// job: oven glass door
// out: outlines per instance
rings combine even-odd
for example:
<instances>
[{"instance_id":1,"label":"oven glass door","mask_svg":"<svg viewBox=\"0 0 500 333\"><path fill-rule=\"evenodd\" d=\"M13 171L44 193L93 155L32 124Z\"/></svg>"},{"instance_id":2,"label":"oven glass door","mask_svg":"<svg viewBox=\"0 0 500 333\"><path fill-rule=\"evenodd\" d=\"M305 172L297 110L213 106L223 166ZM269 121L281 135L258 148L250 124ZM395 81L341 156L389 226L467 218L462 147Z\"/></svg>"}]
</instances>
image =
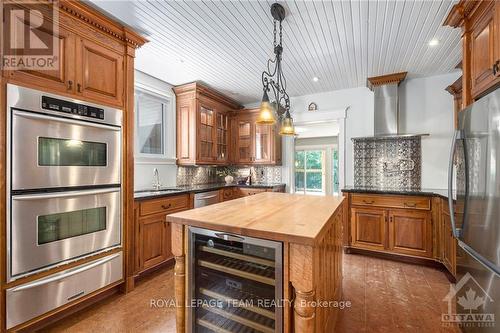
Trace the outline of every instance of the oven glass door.
<instances>
[{"instance_id":1,"label":"oven glass door","mask_svg":"<svg viewBox=\"0 0 500 333\"><path fill-rule=\"evenodd\" d=\"M121 131L120 127L106 125L76 120L45 115L17 110L12 111L12 190L23 190L30 189L120 184L120 153Z\"/></svg>"},{"instance_id":2,"label":"oven glass door","mask_svg":"<svg viewBox=\"0 0 500 333\"><path fill-rule=\"evenodd\" d=\"M121 241L120 218L120 188L116 188L36 194L18 195L12 196L11 222L9 235L11 276L14 277L48 267L72 259L112 247L120 245Z\"/></svg>"}]
</instances>

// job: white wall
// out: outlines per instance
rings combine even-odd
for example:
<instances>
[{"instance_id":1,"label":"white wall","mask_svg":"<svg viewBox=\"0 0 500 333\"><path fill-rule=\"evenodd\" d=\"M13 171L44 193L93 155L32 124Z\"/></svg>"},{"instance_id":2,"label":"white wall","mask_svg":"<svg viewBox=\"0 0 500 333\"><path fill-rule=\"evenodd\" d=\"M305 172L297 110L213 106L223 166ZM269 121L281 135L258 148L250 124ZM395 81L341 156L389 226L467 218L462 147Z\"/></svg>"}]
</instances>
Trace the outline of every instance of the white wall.
<instances>
[{"instance_id":1,"label":"white wall","mask_svg":"<svg viewBox=\"0 0 500 333\"><path fill-rule=\"evenodd\" d=\"M460 76L460 72L443 75L405 80L400 86L400 131L404 133L425 133L431 135L422 139L422 187L426 188L441 189L447 189L447 172L449 155L453 130L453 97L444 89Z\"/></svg>"},{"instance_id":2,"label":"white wall","mask_svg":"<svg viewBox=\"0 0 500 333\"><path fill-rule=\"evenodd\" d=\"M171 85L137 70L135 72L135 86L155 94L164 95L173 98L173 107L168 110L170 114L167 117L166 139L168 156L162 159L146 159L135 156L134 185L134 190L143 189L152 187L153 169L157 167L160 177L160 181L163 186L176 186L177 167L175 163L175 142L176 138L175 127L175 97Z\"/></svg>"},{"instance_id":3,"label":"white wall","mask_svg":"<svg viewBox=\"0 0 500 333\"><path fill-rule=\"evenodd\" d=\"M332 114L339 110L343 110L347 109L346 113L345 126L345 185L351 185L354 183L353 178L353 146L351 138L355 137L370 136L374 133L373 127L374 121L374 98L373 93L368 88L362 87L346 89L315 94L296 97L291 98L292 117L295 118L298 113L307 113L308 106L311 102L315 102L318 106L318 112L332 112Z\"/></svg>"}]
</instances>

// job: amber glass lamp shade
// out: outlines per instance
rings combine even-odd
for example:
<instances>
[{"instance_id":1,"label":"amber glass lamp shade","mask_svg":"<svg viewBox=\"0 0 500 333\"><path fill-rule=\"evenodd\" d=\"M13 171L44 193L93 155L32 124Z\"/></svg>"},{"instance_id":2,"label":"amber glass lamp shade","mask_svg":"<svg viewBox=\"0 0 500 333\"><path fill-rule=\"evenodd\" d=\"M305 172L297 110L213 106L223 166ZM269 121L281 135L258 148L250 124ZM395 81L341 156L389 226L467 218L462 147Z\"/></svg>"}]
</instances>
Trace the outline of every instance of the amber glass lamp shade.
<instances>
[{"instance_id":1,"label":"amber glass lamp shade","mask_svg":"<svg viewBox=\"0 0 500 333\"><path fill-rule=\"evenodd\" d=\"M261 102L259 115L256 121L257 123L262 124L274 124L276 121L274 114L274 110L270 102L269 103L269 98L267 93L268 92L264 91L263 97Z\"/></svg>"},{"instance_id":2,"label":"amber glass lamp shade","mask_svg":"<svg viewBox=\"0 0 500 333\"><path fill-rule=\"evenodd\" d=\"M294 136L296 135L295 130L293 123L293 120L288 112L287 112L285 117L282 121L280 130L279 134L281 135L288 136Z\"/></svg>"}]
</instances>

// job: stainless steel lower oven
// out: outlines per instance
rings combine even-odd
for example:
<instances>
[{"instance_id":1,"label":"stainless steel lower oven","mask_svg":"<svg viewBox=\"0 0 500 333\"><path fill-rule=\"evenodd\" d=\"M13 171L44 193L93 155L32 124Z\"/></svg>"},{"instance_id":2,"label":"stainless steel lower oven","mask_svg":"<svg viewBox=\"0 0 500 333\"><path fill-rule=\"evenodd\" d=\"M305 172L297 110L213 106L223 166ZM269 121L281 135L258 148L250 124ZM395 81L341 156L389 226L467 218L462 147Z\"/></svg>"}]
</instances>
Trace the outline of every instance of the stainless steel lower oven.
<instances>
[{"instance_id":1,"label":"stainless steel lower oven","mask_svg":"<svg viewBox=\"0 0 500 333\"><path fill-rule=\"evenodd\" d=\"M8 247L9 251L8 260L8 276L9 280L63 263L120 245L121 241L121 203L120 188L109 188L105 189L96 189L17 195L11 196L11 218L8 227Z\"/></svg>"},{"instance_id":2,"label":"stainless steel lower oven","mask_svg":"<svg viewBox=\"0 0 500 333\"><path fill-rule=\"evenodd\" d=\"M188 313L188 332L202 333L215 331L220 332L257 332L274 333L283 331L283 288L282 243L193 227L189 227L188 238L188 269L189 273L188 288L188 306L192 309Z\"/></svg>"}]
</instances>

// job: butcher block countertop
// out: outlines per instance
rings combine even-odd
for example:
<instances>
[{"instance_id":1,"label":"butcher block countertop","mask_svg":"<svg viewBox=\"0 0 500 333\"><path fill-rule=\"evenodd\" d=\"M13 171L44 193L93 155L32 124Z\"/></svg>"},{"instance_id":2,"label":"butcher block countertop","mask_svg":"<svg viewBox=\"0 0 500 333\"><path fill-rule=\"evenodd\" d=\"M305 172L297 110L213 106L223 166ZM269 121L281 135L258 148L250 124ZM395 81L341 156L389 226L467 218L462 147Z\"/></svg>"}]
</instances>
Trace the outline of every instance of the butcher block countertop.
<instances>
[{"instance_id":1,"label":"butcher block countertop","mask_svg":"<svg viewBox=\"0 0 500 333\"><path fill-rule=\"evenodd\" d=\"M167 215L168 222L227 232L245 236L310 245L314 245L322 236L325 231L327 223L341 206L343 198L330 196L309 196L294 194L266 192L259 194L204 207Z\"/></svg>"}]
</instances>

